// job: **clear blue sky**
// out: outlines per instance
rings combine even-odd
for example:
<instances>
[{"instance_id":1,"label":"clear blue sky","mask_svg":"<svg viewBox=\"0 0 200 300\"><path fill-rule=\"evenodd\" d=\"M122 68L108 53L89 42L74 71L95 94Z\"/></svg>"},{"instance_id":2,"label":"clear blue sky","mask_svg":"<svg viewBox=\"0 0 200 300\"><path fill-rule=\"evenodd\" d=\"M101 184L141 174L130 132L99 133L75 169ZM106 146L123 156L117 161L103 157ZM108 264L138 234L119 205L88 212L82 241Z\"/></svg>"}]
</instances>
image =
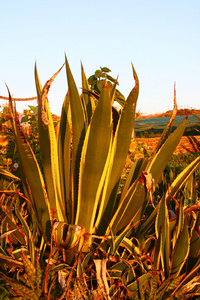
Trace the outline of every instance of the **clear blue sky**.
<instances>
[{"instance_id":1,"label":"clear blue sky","mask_svg":"<svg viewBox=\"0 0 200 300\"><path fill-rule=\"evenodd\" d=\"M137 109L144 113L154 113L163 112L173 108L173 85L176 80L177 100L179 108L187 107L200 109L200 0L122 0L103 0L99 1L93 0L47 0L0 0L0 96L8 96L5 83L9 86L11 94L15 97L31 97L36 95L34 79L34 65L36 60L41 83L43 84L59 69L64 62L64 55L66 54L73 74L78 87L81 87L81 80L80 61L82 61L87 77L91 76L98 67L109 67L112 71L111 75L116 78L119 74L120 91L127 97L134 84L132 73L131 62L133 63L138 74L140 82L140 91ZM52 113L59 115L67 88L67 82L64 68L53 83L49 93L49 102ZM20 112L29 104L36 105L35 101L30 103L18 103L17 107ZM5 102L0 99L0 105Z\"/></svg>"}]
</instances>

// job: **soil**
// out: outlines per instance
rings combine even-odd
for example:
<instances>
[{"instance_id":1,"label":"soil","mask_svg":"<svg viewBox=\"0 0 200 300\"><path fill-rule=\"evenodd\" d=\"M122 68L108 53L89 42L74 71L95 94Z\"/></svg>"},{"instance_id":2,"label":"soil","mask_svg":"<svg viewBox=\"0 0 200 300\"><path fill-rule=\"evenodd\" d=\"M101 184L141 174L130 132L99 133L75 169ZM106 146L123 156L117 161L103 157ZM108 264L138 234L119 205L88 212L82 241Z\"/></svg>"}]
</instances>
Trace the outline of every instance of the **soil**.
<instances>
[{"instance_id":1,"label":"soil","mask_svg":"<svg viewBox=\"0 0 200 300\"><path fill-rule=\"evenodd\" d=\"M200 136L183 136L179 144L176 148L174 152L174 154L187 153L189 153L200 152ZM158 142L159 138L160 137L156 137L154 138L136 138L136 140L138 143L142 142L146 144L149 152L153 152Z\"/></svg>"}]
</instances>

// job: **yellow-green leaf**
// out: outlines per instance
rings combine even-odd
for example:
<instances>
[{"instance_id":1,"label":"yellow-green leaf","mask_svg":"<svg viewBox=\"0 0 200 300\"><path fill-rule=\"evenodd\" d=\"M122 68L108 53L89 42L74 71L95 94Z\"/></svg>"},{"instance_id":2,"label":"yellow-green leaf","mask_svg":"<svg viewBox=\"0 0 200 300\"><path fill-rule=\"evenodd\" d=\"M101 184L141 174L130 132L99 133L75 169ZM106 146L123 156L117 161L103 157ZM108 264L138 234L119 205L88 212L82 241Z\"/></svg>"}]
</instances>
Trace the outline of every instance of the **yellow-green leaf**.
<instances>
[{"instance_id":1,"label":"yellow-green leaf","mask_svg":"<svg viewBox=\"0 0 200 300\"><path fill-rule=\"evenodd\" d=\"M133 66L132 65L135 82L135 86L129 95L127 100L124 105L117 127L114 138L112 150L110 159L108 172L106 178L100 210L97 221L96 226L100 235L104 234L106 229L107 225L105 221L109 222L112 216L112 212L114 207L120 178L124 167L130 144L133 130L133 126L135 118L135 114L136 104L138 98L139 90L139 81L137 75ZM130 218L127 218L126 226L130 222ZM118 209L119 217L121 219L121 213ZM122 212L126 215L127 210ZM120 226L124 228L124 224Z\"/></svg>"},{"instance_id":2,"label":"yellow-green leaf","mask_svg":"<svg viewBox=\"0 0 200 300\"><path fill-rule=\"evenodd\" d=\"M149 166L146 171L148 172L146 173L151 173L154 180L155 180L155 184L157 183L161 175L167 164L179 142L184 132L187 122L187 118L185 118L177 128L168 138L162 146L154 156Z\"/></svg>"},{"instance_id":3,"label":"yellow-green leaf","mask_svg":"<svg viewBox=\"0 0 200 300\"><path fill-rule=\"evenodd\" d=\"M192 175L199 165L200 163L200 157L197 157L194 161L189 164L176 178L168 189L167 193L166 194L166 200L168 203L171 199L171 195L172 196L174 197L179 189L184 185L188 178Z\"/></svg>"},{"instance_id":4,"label":"yellow-green leaf","mask_svg":"<svg viewBox=\"0 0 200 300\"><path fill-rule=\"evenodd\" d=\"M83 95L83 99L85 104L87 119L87 123L89 124L91 120L91 118L95 109L95 103L93 97L85 90L90 91L90 87L86 76L84 70L82 63L81 65L82 83Z\"/></svg>"},{"instance_id":5,"label":"yellow-green leaf","mask_svg":"<svg viewBox=\"0 0 200 300\"><path fill-rule=\"evenodd\" d=\"M74 211L78 210L77 209L78 193L78 183L80 163L82 149L83 143L85 137L86 129L85 116L83 107L77 88L73 77L67 60L67 57L65 56L66 69L68 85L69 94L71 110L72 124L73 143L72 152L72 189L73 187L72 195L73 199L72 200L74 204Z\"/></svg>"},{"instance_id":6,"label":"yellow-green leaf","mask_svg":"<svg viewBox=\"0 0 200 300\"><path fill-rule=\"evenodd\" d=\"M10 172L2 168L0 168L0 174L7 176L15 180L19 181L22 180Z\"/></svg>"},{"instance_id":7,"label":"yellow-green leaf","mask_svg":"<svg viewBox=\"0 0 200 300\"><path fill-rule=\"evenodd\" d=\"M24 185L26 188L29 195L30 200L34 209L36 209L38 224L43 233L45 238L50 241L51 229L51 219L49 202L46 193L45 186L41 171L38 164L37 160L29 144L20 128L19 121L15 116L11 96L9 91L9 112L14 134L16 142L19 155L21 172L23 180Z\"/></svg>"},{"instance_id":8,"label":"yellow-green leaf","mask_svg":"<svg viewBox=\"0 0 200 300\"><path fill-rule=\"evenodd\" d=\"M108 160L108 157L112 141L112 126L111 103L108 86L105 84L100 96L97 106L93 115L91 123L88 129L86 138L84 143L80 167L79 190L79 197L78 201L76 222L75 223L85 227L87 233L92 233L93 228L101 191L105 178Z\"/></svg>"},{"instance_id":9,"label":"yellow-green leaf","mask_svg":"<svg viewBox=\"0 0 200 300\"><path fill-rule=\"evenodd\" d=\"M180 273L182 268L185 263L189 253L190 244L189 237L187 221L187 217L185 217L184 227L177 240L172 258L172 262L171 273L176 275L177 277Z\"/></svg>"},{"instance_id":10,"label":"yellow-green leaf","mask_svg":"<svg viewBox=\"0 0 200 300\"><path fill-rule=\"evenodd\" d=\"M167 278L169 274L169 264L170 250L170 246L169 227L169 220L168 209L166 203L165 198L163 197L159 204L158 214L157 214L155 226L155 230L157 239L161 238L160 239L160 248L161 262L163 267L164 275L165 273L165 278Z\"/></svg>"},{"instance_id":11,"label":"yellow-green leaf","mask_svg":"<svg viewBox=\"0 0 200 300\"><path fill-rule=\"evenodd\" d=\"M72 199L70 196L71 179L70 175L70 171L71 161L70 156L71 148L70 150L71 144L71 116L69 100L69 94L67 94L64 101L62 109L61 118L59 127L58 132L58 139L57 137L58 145L58 161L59 165L60 175L61 188L62 198L64 200L65 210L66 208L67 221L70 225L74 223L74 217L75 213L74 210L74 206L72 203Z\"/></svg>"},{"instance_id":12,"label":"yellow-green leaf","mask_svg":"<svg viewBox=\"0 0 200 300\"><path fill-rule=\"evenodd\" d=\"M42 161L45 180L48 196L51 208L55 218L61 221L66 220L65 213L65 209L64 202L61 196L60 177L59 178L58 160L57 145L54 127L53 122L48 103L47 95L50 88L51 84L62 68L60 68L46 83L43 88L41 94L38 94L38 103L39 101L38 110L38 116L39 136L41 157ZM38 80L36 80L37 85Z\"/></svg>"}]
</instances>

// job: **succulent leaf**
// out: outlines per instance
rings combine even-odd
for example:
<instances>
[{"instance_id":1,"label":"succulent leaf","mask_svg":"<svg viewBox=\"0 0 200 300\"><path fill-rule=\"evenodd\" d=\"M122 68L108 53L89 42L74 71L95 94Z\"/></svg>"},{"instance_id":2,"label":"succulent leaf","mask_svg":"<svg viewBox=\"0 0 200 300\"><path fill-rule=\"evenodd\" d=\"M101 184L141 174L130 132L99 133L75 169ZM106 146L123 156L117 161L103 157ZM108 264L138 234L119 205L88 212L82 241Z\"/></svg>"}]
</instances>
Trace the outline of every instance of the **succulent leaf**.
<instances>
[{"instance_id":1,"label":"succulent leaf","mask_svg":"<svg viewBox=\"0 0 200 300\"><path fill-rule=\"evenodd\" d=\"M50 208L48 199L46 193L44 181L36 158L29 144L20 128L18 119L15 116L13 107L12 100L10 93L9 94L9 112L12 125L19 154L20 158L21 166L21 171L23 175L24 182L24 186L26 186L33 206L34 206L37 212L37 216L38 224L45 237L48 240L50 240L51 225Z\"/></svg>"},{"instance_id":2,"label":"succulent leaf","mask_svg":"<svg viewBox=\"0 0 200 300\"><path fill-rule=\"evenodd\" d=\"M112 139L112 125L111 102L108 87L105 85L100 96L97 106L93 115L91 123L88 128L82 154L80 165L79 192L79 198L77 210L77 215L75 223L85 227L86 232L92 233L101 191L103 186L106 173Z\"/></svg>"}]
</instances>

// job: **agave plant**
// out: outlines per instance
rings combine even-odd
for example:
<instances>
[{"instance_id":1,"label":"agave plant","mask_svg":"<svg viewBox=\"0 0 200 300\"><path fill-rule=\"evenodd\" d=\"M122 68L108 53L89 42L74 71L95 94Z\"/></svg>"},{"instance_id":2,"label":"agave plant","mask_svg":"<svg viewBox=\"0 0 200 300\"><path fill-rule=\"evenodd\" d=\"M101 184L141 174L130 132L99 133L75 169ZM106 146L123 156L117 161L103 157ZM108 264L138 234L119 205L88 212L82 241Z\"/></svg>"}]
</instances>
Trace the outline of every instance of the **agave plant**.
<instances>
[{"instance_id":1,"label":"agave plant","mask_svg":"<svg viewBox=\"0 0 200 300\"><path fill-rule=\"evenodd\" d=\"M112 130L112 105L114 98L116 85L110 92L106 82L95 110L92 97L84 92L80 98L66 58L66 66L69 90L64 101L59 131L56 139L50 111L48 105L47 94L51 84L58 72L48 81L42 90L36 68L35 74L38 97L38 119L41 155L44 177L41 172L31 148L20 130L10 98L10 114L19 151L24 188L37 212L38 224L46 240L50 242L53 221L64 222L73 225L83 227L88 236L106 229L99 229L101 220L109 222L115 210L115 200L120 180L130 143L139 88L138 78L133 67L136 85L130 94L123 109L123 113L114 136ZM82 67L83 90L90 88ZM113 213L107 214L111 200L113 204ZM87 113L90 108L90 114Z\"/></svg>"},{"instance_id":2,"label":"agave plant","mask_svg":"<svg viewBox=\"0 0 200 300\"><path fill-rule=\"evenodd\" d=\"M109 88L106 81L96 103L94 102L84 70L82 65L82 95L79 94L66 57L65 63L68 85L68 91L64 100L58 133L55 132L47 97L51 84L61 69L48 80L42 89L36 66L35 67L35 79L38 98L38 122L40 149L42 166L41 170L36 157L22 130L9 91L9 111L19 156L23 194L18 192L18 196L25 199L29 215L22 211L10 212L10 217L3 211L4 225L15 232L8 232L4 239L10 234L18 238L20 246L14 255L18 262L13 262L12 257L1 251L0 260L11 265L19 263L16 267L23 269L22 276L17 282L9 279L9 271L4 266L1 278L23 297L29 290L34 299L44 294L50 296L54 282L51 275L57 272L60 284L66 290L72 281L79 284L76 278L83 278L83 287L90 293L84 279L85 274L91 274L91 269L87 266L95 264L96 274L99 286L103 287L103 297L128 295L134 299L141 294L153 294L158 289L155 299L164 297L164 290L175 297L183 286L181 283L191 284L187 291L198 286L198 275L193 283L190 276L197 273L198 258L192 244L199 245L198 224L197 202L190 210L193 214L193 220L183 206L183 201L177 201L179 210L174 220L170 220L168 214L169 204L199 166L200 157L193 162L175 179L159 201L154 196L155 187L160 183L163 171L178 144L187 124L187 117L169 137L170 128L175 116L175 111L152 158L140 158L134 162L122 187L121 182L131 140L139 89L139 81L135 70L132 66L135 85L124 104L119 119L114 118L112 108L115 98L116 82ZM181 277L186 267L186 260L193 257L186 281ZM106 267L110 273L111 283L109 290L106 275ZM173 292L172 279L177 278ZM26 281L27 276L32 278L31 282ZM70 288L76 292L75 284ZM115 288L120 281L121 288ZM184 241L185 248L180 248ZM149 206L153 212L148 213ZM39 274L40 281L36 278ZM38 289L34 292L36 285Z\"/></svg>"}]
</instances>

